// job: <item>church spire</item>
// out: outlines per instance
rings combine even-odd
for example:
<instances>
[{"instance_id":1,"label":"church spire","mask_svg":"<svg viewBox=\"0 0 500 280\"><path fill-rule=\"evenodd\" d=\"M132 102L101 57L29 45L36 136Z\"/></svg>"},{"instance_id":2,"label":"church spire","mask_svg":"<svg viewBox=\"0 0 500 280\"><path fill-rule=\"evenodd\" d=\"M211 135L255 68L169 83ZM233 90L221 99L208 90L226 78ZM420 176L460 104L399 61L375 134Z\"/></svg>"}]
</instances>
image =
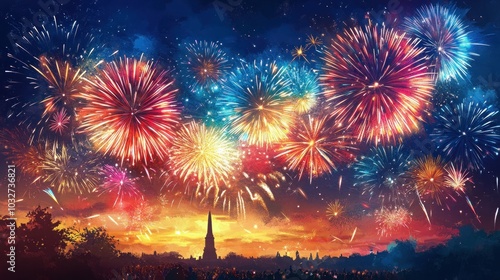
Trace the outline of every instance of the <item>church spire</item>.
<instances>
[{"instance_id":1,"label":"church spire","mask_svg":"<svg viewBox=\"0 0 500 280\"><path fill-rule=\"evenodd\" d=\"M205 246L203 254L203 259L206 260L216 260L217 258L215 246L214 241L214 237L212 229L212 223L211 212L209 212L208 217L207 229L207 233L205 239Z\"/></svg>"},{"instance_id":2,"label":"church spire","mask_svg":"<svg viewBox=\"0 0 500 280\"><path fill-rule=\"evenodd\" d=\"M212 222L211 213L209 210L208 219L207 233L207 237L210 236L214 237L213 236L212 227Z\"/></svg>"}]
</instances>

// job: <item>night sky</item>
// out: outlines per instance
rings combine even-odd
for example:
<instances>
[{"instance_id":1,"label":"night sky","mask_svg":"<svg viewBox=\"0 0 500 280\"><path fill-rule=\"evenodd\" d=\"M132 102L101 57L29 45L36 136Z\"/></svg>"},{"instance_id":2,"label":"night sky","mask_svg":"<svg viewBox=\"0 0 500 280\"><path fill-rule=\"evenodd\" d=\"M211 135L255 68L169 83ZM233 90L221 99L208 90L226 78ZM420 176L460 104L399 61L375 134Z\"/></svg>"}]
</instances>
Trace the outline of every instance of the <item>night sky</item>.
<instances>
[{"instance_id":1,"label":"night sky","mask_svg":"<svg viewBox=\"0 0 500 280\"><path fill-rule=\"evenodd\" d=\"M500 77L498 66L499 1L345 1L127 1L92 1L69 0L56 10L57 30L52 17L26 40L18 39L20 48L12 45L12 34L18 34L24 18L33 23L33 14L43 9L34 2L2 0L0 63L3 99L0 109L2 163L17 165L17 215L20 220L36 205L50 207L54 217L68 227L103 226L120 241L119 249L132 252L177 251L185 257L202 255L208 210L212 210L216 247L221 257L232 251L247 256L275 255L277 251L335 255L384 250L393 240L415 238L420 250L446 241L463 225L494 232L500 203L499 181L500 123L498 96ZM462 29L449 34L463 44L449 50L453 56L449 68L433 66L430 47L413 40L408 23L428 4L448 8L448 19L458 20ZM399 44L379 51L407 54L379 64L382 56L369 51L362 57L363 39L375 41L393 40ZM134 82L136 97L150 94L150 108L147 98L135 103L127 87L113 86L122 76ZM385 92L390 100L411 96L400 103L367 103ZM292 153L296 147L319 147L311 158ZM58 69L65 69L78 80L72 85L60 74L50 77ZM466 178L462 184L451 187L452 169ZM325 119L316 137L306 132L319 121ZM382 83L383 66L396 78ZM206 150L211 154L204 162L190 157L199 152L202 159ZM419 173L420 164L442 174ZM105 98L123 93L122 104ZM358 30L365 35L356 48L355 39ZM390 160L384 163L376 152L384 151ZM459 134L454 135L453 118L457 118ZM395 116L385 113L395 108L403 114ZM469 127L477 133L467 140ZM130 74L125 66L145 75ZM308 85L312 94L299 92ZM429 164L429 159L438 160L434 167ZM4 213L6 200L0 199ZM381 30L392 30L394 37ZM384 115L378 124L377 113ZM406 38L397 37L407 31ZM377 162L386 169L377 169Z\"/></svg>"}]
</instances>

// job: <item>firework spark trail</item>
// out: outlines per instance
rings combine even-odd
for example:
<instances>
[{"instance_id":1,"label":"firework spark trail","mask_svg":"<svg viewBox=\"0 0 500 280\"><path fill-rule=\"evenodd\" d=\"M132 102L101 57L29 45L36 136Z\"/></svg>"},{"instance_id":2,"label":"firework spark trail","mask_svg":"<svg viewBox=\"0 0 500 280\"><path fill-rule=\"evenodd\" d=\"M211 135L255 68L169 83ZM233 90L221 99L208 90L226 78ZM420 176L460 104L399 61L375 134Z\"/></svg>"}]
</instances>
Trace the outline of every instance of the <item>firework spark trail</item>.
<instances>
[{"instance_id":1,"label":"firework spark trail","mask_svg":"<svg viewBox=\"0 0 500 280\"><path fill-rule=\"evenodd\" d=\"M56 202L61 208L62 210L62 208L57 199L55 195L52 190L53 189L48 188L46 189L44 189L43 192L44 192Z\"/></svg>"},{"instance_id":2,"label":"firework spark trail","mask_svg":"<svg viewBox=\"0 0 500 280\"><path fill-rule=\"evenodd\" d=\"M342 174L341 176L340 174L338 184L339 188L339 192L341 190L342 182Z\"/></svg>"},{"instance_id":3,"label":"firework spark trail","mask_svg":"<svg viewBox=\"0 0 500 280\"><path fill-rule=\"evenodd\" d=\"M494 217L494 226L493 230L497 229L496 228L496 223L499 210L500 207L497 207Z\"/></svg>"},{"instance_id":4,"label":"firework spark trail","mask_svg":"<svg viewBox=\"0 0 500 280\"><path fill-rule=\"evenodd\" d=\"M352 242L355 236L357 231L357 226L353 231L352 235L349 242L350 244Z\"/></svg>"},{"instance_id":5,"label":"firework spark trail","mask_svg":"<svg viewBox=\"0 0 500 280\"><path fill-rule=\"evenodd\" d=\"M119 224L115 221L117 220L114 220L109 214L108 217L115 225L117 225Z\"/></svg>"},{"instance_id":6,"label":"firework spark trail","mask_svg":"<svg viewBox=\"0 0 500 280\"><path fill-rule=\"evenodd\" d=\"M331 237L334 239L330 242L339 241L342 243L345 243L343 240L335 236L331 235Z\"/></svg>"},{"instance_id":7,"label":"firework spark trail","mask_svg":"<svg viewBox=\"0 0 500 280\"><path fill-rule=\"evenodd\" d=\"M101 214L96 214L86 217L86 219L93 219L101 216L99 215Z\"/></svg>"},{"instance_id":8,"label":"firework spark trail","mask_svg":"<svg viewBox=\"0 0 500 280\"><path fill-rule=\"evenodd\" d=\"M466 201L469 206L473 212L475 216L479 223L481 223L481 222L477 213L468 196L465 196Z\"/></svg>"},{"instance_id":9,"label":"firework spark trail","mask_svg":"<svg viewBox=\"0 0 500 280\"><path fill-rule=\"evenodd\" d=\"M420 195L417 188L416 190L417 196L419 200L419 204L425 215L429 224L429 226L432 226L430 219L430 218L424 204L423 203L421 199Z\"/></svg>"},{"instance_id":10,"label":"firework spark trail","mask_svg":"<svg viewBox=\"0 0 500 280\"><path fill-rule=\"evenodd\" d=\"M328 50L325 51L323 71L320 80L325 89L324 95L333 108L332 115L348 129L354 129L353 133L362 141L375 143L384 142L393 143L399 141L403 137L420 130L422 117L429 105L433 87L433 81L429 75L423 58L419 58L423 50L416 47L417 40L409 40L395 30L376 26L348 28L343 34L339 34Z\"/></svg>"}]
</instances>

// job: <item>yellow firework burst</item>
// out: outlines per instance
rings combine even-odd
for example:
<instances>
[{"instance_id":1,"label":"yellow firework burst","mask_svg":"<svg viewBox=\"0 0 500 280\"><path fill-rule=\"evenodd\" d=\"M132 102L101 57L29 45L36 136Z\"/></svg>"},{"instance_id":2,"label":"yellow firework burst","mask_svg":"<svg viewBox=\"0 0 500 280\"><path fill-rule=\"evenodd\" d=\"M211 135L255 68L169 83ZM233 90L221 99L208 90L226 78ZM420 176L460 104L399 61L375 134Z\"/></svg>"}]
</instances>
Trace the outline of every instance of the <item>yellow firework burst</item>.
<instances>
[{"instance_id":1,"label":"yellow firework burst","mask_svg":"<svg viewBox=\"0 0 500 280\"><path fill-rule=\"evenodd\" d=\"M299 60L302 58L303 59L307 62L309 62L306 57L306 49L301 46L297 47L295 47L295 48L292 52L292 57L293 57L292 61L296 59L300 59Z\"/></svg>"},{"instance_id":2,"label":"yellow firework burst","mask_svg":"<svg viewBox=\"0 0 500 280\"><path fill-rule=\"evenodd\" d=\"M193 121L182 126L178 132L172 146L171 150L170 163L176 175L180 177L185 182L189 180L195 180L198 184L199 188L196 193L203 187L218 186L221 181L227 181L229 175L232 171L238 159L238 152L234 145L225 134L223 129L213 128L208 128L203 124L197 123Z\"/></svg>"}]
</instances>

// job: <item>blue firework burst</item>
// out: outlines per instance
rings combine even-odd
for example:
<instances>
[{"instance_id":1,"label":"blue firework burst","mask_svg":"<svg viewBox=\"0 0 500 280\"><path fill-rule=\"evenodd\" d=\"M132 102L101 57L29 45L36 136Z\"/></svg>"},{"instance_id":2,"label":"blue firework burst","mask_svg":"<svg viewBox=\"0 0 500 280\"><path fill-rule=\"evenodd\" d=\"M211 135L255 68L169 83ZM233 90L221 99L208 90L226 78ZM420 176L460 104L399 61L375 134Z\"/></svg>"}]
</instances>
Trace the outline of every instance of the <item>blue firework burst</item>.
<instances>
[{"instance_id":1,"label":"blue firework burst","mask_svg":"<svg viewBox=\"0 0 500 280\"><path fill-rule=\"evenodd\" d=\"M454 106L443 106L439 111L436 117L437 123L433 131L430 135L440 151L451 161L460 163L463 166L473 169L481 169L483 166L483 158L497 156L500 150L499 146L500 142L500 126L497 118L498 110L490 106L481 105L473 102L465 102Z\"/></svg>"},{"instance_id":2,"label":"blue firework burst","mask_svg":"<svg viewBox=\"0 0 500 280\"><path fill-rule=\"evenodd\" d=\"M180 82L184 89L183 105L187 114L197 119L203 120L208 125L218 123L217 113L215 101L221 93L229 71L233 67L227 54L218 43L203 41L195 41L184 45L180 49L179 70Z\"/></svg>"},{"instance_id":3,"label":"blue firework burst","mask_svg":"<svg viewBox=\"0 0 500 280\"><path fill-rule=\"evenodd\" d=\"M285 139L288 131L293 121L293 101L289 87L289 82L285 75L285 67L281 67L273 62L266 62L261 60L253 63L245 64L234 71L229 78L225 90L225 94L220 97L218 106L220 114L224 116L231 124L230 132L239 135L240 139L261 146L276 142Z\"/></svg>"},{"instance_id":4,"label":"blue firework burst","mask_svg":"<svg viewBox=\"0 0 500 280\"><path fill-rule=\"evenodd\" d=\"M424 48L424 55L426 56L435 75L436 81L443 81L451 79L461 79L466 78L472 57L478 54L472 53L472 47L477 44L471 42L471 33L458 12L454 6L447 7L439 5L428 5L419 9L416 16L406 19L404 25L409 36L420 39L419 46Z\"/></svg>"},{"instance_id":5,"label":"blue firework burst","mask_svg":"<svg viewBox=\"0 0 500 280\"><path fill-rule=\"evenodd\" d=\"M368 194L372 197L382 197L392 202L398 202L406 195L407 179L405 175L409 169L412 159L411 154L404 149L402 145L397 146L381 146L372 148L367 156L361 158L354 166L356 183L355 186L362 187L362 194Z\"/></svg>"},{"instance_id":6,"label":"blue firework burst","mask_svg":"<svg viewBox=\"0 0 500 280\"><path fill-rule=\"evenodd\" d=\"M300 114L306 113L310 111L317 103L318 96L320 92L319 81L318 82L319 75L312 69L308 67L304 66L301 67L295 64L293 64L287 67L286 75L290 83L289 84L291 94L293 99L295 99L295 104L294 111Z\"/></svg>"}]
</instances>

